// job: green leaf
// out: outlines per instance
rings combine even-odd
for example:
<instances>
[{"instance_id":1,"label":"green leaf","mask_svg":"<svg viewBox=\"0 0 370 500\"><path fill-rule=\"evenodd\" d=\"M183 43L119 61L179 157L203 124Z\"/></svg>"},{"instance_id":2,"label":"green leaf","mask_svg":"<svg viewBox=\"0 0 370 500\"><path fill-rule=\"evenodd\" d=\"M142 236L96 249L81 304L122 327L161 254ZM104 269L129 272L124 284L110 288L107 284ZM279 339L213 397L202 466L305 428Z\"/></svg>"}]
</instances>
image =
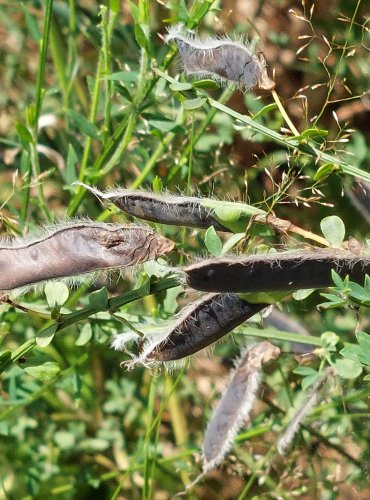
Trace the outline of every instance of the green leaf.
<instances>
[{"instance_id":1,"label":"green leaf","mask_svg":"<svg viewBox=\"0 0 370 500\"><path fill-rule=\"evenodd\" d=\"M30 145L28 144L32 144L33 140L32 136L28 129L22 124L21 123L17 123L16 125L16 129L22 145L25 149Z\"/></svg>"},{"instance_id":2,"label":"green leaf","mask_svg":"<svg viewBox=\"0 0 370 500\"><path fill-rule=\"evenodd\" d=\"M362 368L361 364L357 361L350 359L344 358L346 359L339 359L333 364L338 373L341 378L348 379L354 379L358 377L362 372Z\"/></svg>"},{"instance_id":3,"label":"green leaf","mask_svg":"<svg viewBox=\"0 0 370 500\"><path fill-rule=\"evenodd\" d=\"M370 335L365 332L359 331L356 335L359 344L365 351L370 353Z\"/></svg>"},{"instance_id":4,"label":"green leaf","mask_svg":"<svg viewBox=\"0 0 370 500\"><path fill-rule=\"evenodd\" d=\"M313 293L315 292L315 289L306 289L302 290L298 290L293 293L292 296L295 300L300 301L305 299Z\"/></svg>"},{"instance_id":5,"label":"green leaf","mask_svg":"<svg viewBox=\"0 0 370 500\"><path fill-rule=\"evenodd\" d=\"M336 346L340 339L338 335L337 336L334 332L328 331L322 334L320 338L322 347L329 351L334 352L336 351Z\"/></svg>"},{"instance_id":6,"label":"green leaf","mask_svg":"<svg viewBox=\"0 0 370 500\"><path fill-rule=\"evenodd\" d=\"M157 175L156 175L152 182L152 188L155 193L161 193L163 190L163 183L161 178Z\"/></svg>"},{"instance_id":7,"label":"green leaf","mask_svg":"<svg viewBox=\"0 0 370 500\"><path fill-rule=\"evenodd\" d=\"M217 89L221 86L215 81L210 79L202 79L204 80L200 80L193 82L193 87L196 88L213 89Z\"/></svg>"},{"instance_id":8,"label":"green leaf","mask_svg":"<svg viewBox=\"0 0 370 500\"><path fill-rule=\"evenodd\" d=\"M109 309L109 304L108 300L109 300L107 288L105 286L100 289L91 293L88 298L89 300L89 304L97 311L104 311Z\"/></svg>"},{"instance_id":9,"label":"green leaf","mask_svg":"<svg viewBox=\"0 0 370 500\"><path fill-rule=\"evenodd\" d=\"M120 71L111 74L103 78L104 80L117 81L122 81L128 83L133 83L138 81L138 77L139 73L136 71Z\"/></svg>"},{"instance_id":10,"label":"green leaf","mask_svg":"<svg viewBox=\"0 0 370 500\"><path fill-rule=\"evenodd\" d=\"M225 255L226 254L245 238L245 233L237 233L233 235L225 242L223 246L221 255Z\"/></svg>"},{"instance_id":11,"label":"green leaf","mask_svg":"<svg viewBox=\"0 0 370 500\"><path fill-rule=\"evenodd\" d=\"M60 450L67 450L73 448L75 445L75 437L73 433L71 432L65 431L61 430L63 431L57 431L53 434L53 438L55 442Z\"/></svg>"},{"instance_id":12,"label":"green leaf","mask_svg":"<svg viewBox=\"0 0 370 500\"><path fill-rule=\"evenodd\" d=\"M192 89L193 85L190 83L177 82L169 85L170 89L173 91L179 91L177 92L186 91Z\"/></svg>"},{"instance_id":13,"label":"green leaf","mask_svg":"<svg viewBox=\"0 0 370 500\"><path fill-rule=\"evenodd\" d=\"M303 379L302 380L301 384L303 389L305 390L314 384L317 380L319 376L319 373L318 373L307 376Z\"/></svg>"},{"instance_id":14,"label":"green leaf","mask_svg":"<svg viewBox=\"0 0 370 500\"><path fill-rule=\"evenodd\" d=\"M21 2L20 5L24 14L27 25L28 30L32 39L37 42L39 42L41 38L41 34L39 29L38 26L36 18L30 14L29 10L26 8L23 2Z\"/></svg>"},{"instance_id":15,"label":"green leaf","mask_svg":"<svg viewBox=\"0 0 370 500\"><path fill-rule=\"evenodd\" d=\"M254 114L253 115L253 120L277 108L277 107L276 103L272 103L263 107L257 112Z\"/></svg>"},{"instance_id":16,"label":"green leaf","mask_svg":"<svg viewBox=\"0 0 370 500\"><path fill-rule=\"evenodd\" d=\"M336 215L326 217L322 220L320 224L321 230L325 238L331 243L333 247L340 247L344 240L345 234L345 227L343 221Z\"/></svg>"},{"instance_id":17,"label":"green leaf","mask_svg":"<svg viewBox=\"0 0 370 500\"><path fill-rule=\"evenodd\" d=\"M182 103L183 108L189 111L191 111L202 107L206 101L206 98L201 98L200 97L193 99L189 99L182 101L181 105Z\"/></svg>"},{"instance_id":18,"label":"green leaf","mask_svg":"<svg viewBox=\"0 0 370 500\"><path fill-rule=\"evenodd\" d=\"M62 306L67 300L69 296L69 291L67 286L64 282L54 281L52 282L48 282L45 286L45 294L50 308L54 308L56 306Z\"/></svg>"},{"instance_id":19,"label":"green leaf","mask_svg":"<svg viewBox=\"0 0 370 500\"><path fill-rule=\"evenodd\" d=\"M325 178L334 172L335 172L341 169L340 168L332 163L326 163L324 164L318 168L314 176L314 180L317 181L321 180Z\"/></svg>"},{"instance_id":20,"label":"green leaf","mask_svg":"<svg viewBox=\"0 0 370 500\"><path fill-rule=\"evenodd\" d=\"M183 288L182 286L178 286L171 289L167 290L165 299L164 299L163 303L164 311L168 314L174 314L176 311L178 307L177 300L178 295L183 292Z\"/></svg>"},{"instance_id":21,"label":"green leaf","mask_svg":"<svg viewBox=\"0 0 370 500\"><path fill-rule=\"evenodd\" d=\"M365 381L369 381L370 383L370 374L366 375L363 379Z\"/></svg>"},{"instance_id":22,"label":"green leaf","mask_svg":"<svg viewBox=\"0 0 370 500\"><path fill-rule=\"evenodd\" d=\"M370 293L358 284L351 281L350 285L351 289L350 288L349 294L350 298L361 304L361 305L370 306Z\"/></svg>"},{"instance_id":23,"label":"green leaf","mask_svg":"<svg viewBox=\"0 0 370 500\"><path fill-rule=\"evenodd\" d=\"M56 323L48 327L40 332L36 335L36 342L38 346L43 348L48 346L51 342L58 328L58 327L57 323Z\"/></svg>"},{"instance_id":24,"label":"green leaf","mask_svg":"<svg viewBox=\"0 0 370 500\"><path fill-rule=\"evenodd\" d=\"M77 155L71 143L70 145L69 143L68 150L66 166L66 175L65 179L67 184L70 185L77 180L76 170L76 166L78 159Z\"/></svg>"},{"instance_id":25,"label":"green leaf","mask_svg":"<svg viewBox=\"0 0 370 500\"><path fill-rule=\"evenodd\" d=\"M297 368L293 370L293 373L304 376L318 375L318 371L308 366L298 366Z\"/></svg>"},{"instance_id":26,"label":"green leaf","mask_svg":"<svg viewBox=\"0 0 370 500\"><path fill-rule=\"evenodd\" d=\"M92 336L92 329L90 323L85 323L82 328L78 337L75 343L76 346L83 346L87 344L90 340Z\"/></svg>"},{"instance_id":27,"label":"green leaf","mask_svg":"<svg viewBox=\"0 0 370 500\"><path fill-rule=\"evenodd\" d=\"M359 356L361 353L361 348L357 345L352 345L348 346L345 346L340 352L341 355L345 358L347 358L355 361L359 361Z\"/></svg>"},{"instance_id":28,"label":"green leaf","mask_svg":"<svg viewBox=\"0 0 370 500\"><path fill-rule=\"evenodd\" d=\"M97 130L95 126L91 123L82 115L76 111L72 109L67 109L66 111L79 130L82 134L85 134L94 139L99 139L98 131Z\"/></svg>"},{"instance_id":29,"label":"green leaf","mask_svg":"<svg viewBox=\"0 0 370 500\"><path fill-rule=\"evenodd\" d=\"M175 131L176 130L177 132L185 130L177 123L173 121L164 119L162 120L149 120L149 124L154 128L166 133L171 131Z\"/></svg>"},{"instance_id":30,"label":"green leaf","mask_svg":"<svg viewBox=\"0 0 370 500\"><path fill-rule=\"evenodd\" d=\"M323 139L328 136L328 131L324 129L312 128L304 130L301 134L300 138L305 139L318 140Z\"/></svg>"},{"instance_id":31,"label":"green leaf","mask_svg":"<svg viewBox=\"0 0 370 500\"><path fill-rule=\"evenodd\" d=\"M24 372L32 376L38 380L45 381L50 381L54 379L59 373L60 369L59 365L55 362L51 362L49 361L37 366L30 366L23 368Z\"/></svg>"},{"instance_id":32,"label":"green leaf","mask_svg":"<svg viewBox=\"0 0 370 500\"><path fill-rule=\"evenodd\" d=\"M1 352L0 357L0 372L8 365L10 360L11 360L12 354L13 353L9 350L4 350L6 351Z\"/></svg>"},{"instance_id":33,"label":"green leaf","mask_svg":"<svg viewBox=\"0 0 370 500\"><path fill-rule=\"evenodd\" d=\"M222 251L222 243L220 238L216 232L213 226L212 226L207 229L205 236L205 244L207 249L213 256L217 257L221 255Z\"/></svg>"},{"instance_id":34,"label":"green leaf","mask_svg":"<svg viewBox=\"0 0 370 500\"><path fill-rule=\"evenodd\" d=\"M320 304L320 308L323 308L328 309L328 308L344 306L346 304L346 300L337 295L328 293L321 293L320 295L326 299L330 301L330 302L325 303L327 307L324 307L324 304Z\"/></svg>"},{"instance_id":35,"label":"green leaf","mask_svg":"<svg viewBox=\"0 0 370 500\"><path fill-rule=\"evenodd\" d=\"M337 273L332 268L331 273L331 275L333 282L338 289L342 291L346 285L345 284L345 283Z\"/></svg>"}]
</instances>

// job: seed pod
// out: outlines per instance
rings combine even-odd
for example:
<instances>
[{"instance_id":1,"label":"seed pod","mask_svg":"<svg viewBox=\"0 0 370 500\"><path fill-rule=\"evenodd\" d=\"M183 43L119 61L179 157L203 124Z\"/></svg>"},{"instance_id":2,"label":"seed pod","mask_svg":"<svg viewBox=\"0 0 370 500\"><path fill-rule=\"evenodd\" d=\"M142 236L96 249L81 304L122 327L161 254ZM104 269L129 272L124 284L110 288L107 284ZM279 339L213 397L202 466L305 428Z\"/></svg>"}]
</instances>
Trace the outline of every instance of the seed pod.
<instances>
[{"instance_id":1,"label":"seed pod","mask_svg":"<svg viewBox=\"0 0 370 500\"><path fill-rule=\"evenodd\" d=\"M192 197L178 196L167 194L161 195L151 192L147 192L138 190L120 189L110 191L103 193L96 189L82 183L78 183L100 198L108 200L118 207L121 210L128 214L142 219L148 221L172 225L201 228L205 229L213 225L216 230L228 232L230 230L217 221L212 215L212 210L201 205L202 199Z\"/></svg>"},{"instance_id":2,"label":"seed pod","mask_svg":"<svg viewBox=\"0 0 370 500\"><path fill-rule=\"evenodd\" d=\"M280 454L284 454L286 450L291 443L294 437L305 418L317 403L321 392L329 377L334 374L334 370L329 366L321 375L308 393L304 402L294 415L286 429L283 435L279 440L277 444L277 449Z\"/></svg>"},{"instance_id":3,"label":"seed pod","mask_svg":"<svg viewBox=\"0 0 370 500\"><path fill-rule=\"evenodd\" d=\"M280 353L279 348L266 341L264 341L245 351L240 358L232 375L225 392L208 425L203 446L203 473L211 470L221 462L232 445L235 436L242 425L248 417L254 403L259 385L261 365L278 357Z\"/></svg>"},{"instance_id":4,"label":"seed pod","mask_svg":"<svg viewBox=\"0 0 370 500\"><path fill-rule=\"evenodd\" d=\"M241 87L248 89L257 86L260 88L270 90L275 87L275 83L267 76L266 65L264 58L261 54L257 55L252 53L245 44L225 38L211 38L203 40L186 32L185 28L180 24L170 28L165 39L166 42L173 40L177 43L185 72L191 75L235 82Z\"/></svg>"},{"instance_id":5,"label":"seed pod","mask_svg":"<svg viewBox=\"0 0 370 500\"><path fill-rule=\"evenodd\" d=\"M147 339L144 343L139 357L134 363L140 362L144 364L153 361L166 362L181 359L207 347L221 338L248 319L266 307L266 304L250 304L236 295L210 294L187 307L180 313L176 322L165 330L162 335Z\"/></svg>"},{"instance_id":6,"label":"seed pod","mask_svg":"<svg viewBox=\"0 0 370 500\"><path fill-rule=\"evenodd\" d=\"M312 251L296 251L280 253L259 254L233 259L210 259L184 268L188 285L197 290L212 292L235 293L289 291L312 288L322 288L332 285L331 270L335 270L342 277L349 275L351 280L359 283L363 282L365 275L370 273L370 255L356 255L342 250L332 249L316 249Z\"/></svg>"},{"instance_id":7,"label":"seed pod","mask_svg":"<svg viewBox=\"0 0 370 500\"><path fill-rule=\"evenodd\" d=\"M0 290L5 291L55 278L68 277L101 270L107 270L135 265L153 259L172 250L174 246L173 242L154 232L151 228L137 225L113 225L76 221L62 226L46 229L43 236L33 241L16 240L5 246L0 246Z\"/></svg>"}]
</instances>

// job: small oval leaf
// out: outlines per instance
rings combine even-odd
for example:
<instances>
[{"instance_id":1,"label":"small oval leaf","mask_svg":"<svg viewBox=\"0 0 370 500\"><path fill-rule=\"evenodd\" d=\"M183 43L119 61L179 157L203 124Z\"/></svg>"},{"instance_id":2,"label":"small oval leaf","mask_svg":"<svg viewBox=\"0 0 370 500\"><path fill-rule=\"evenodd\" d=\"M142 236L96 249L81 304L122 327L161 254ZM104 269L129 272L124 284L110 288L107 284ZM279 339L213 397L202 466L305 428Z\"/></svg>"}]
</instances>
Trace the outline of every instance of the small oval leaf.
<instances>
[{"instance_id":1,"label":"small oval leaf","mask_svg":"<svg viewBox=\"0 0 370 500\"><path fill-rule=\"evenodd\" d=\"M220 238L216 232L213 226L210 226L207 230L205 236L205 244L207 249L213 256L217 257L221 255L222 251L222 243Z\"/></svg>"},{"instance_id":2,"label":"small oval leaf","mask_svg":"<svg viewBox=\"0 0 370 500\"><path fill-rule=\"evenodd\" d=\"M87 324L84 324L81 330L78 338L76 341L75 345L78 346L83 346L89 342L92 336L92 329L90 323L85 323Z\"/></svg>"},{"instance_id":3,"label":"small oval leaf","mask_svg":"<svg viewBox=\"0 0 370 500\"><path fill-rule=\"evenodd\" d=\"M48 282L45 286L45 293L49 307L53 308L56 306L62 306L67 300L69 296L69 291L67 286L65 283L58 281Z\"/></svg>"},{"instance_id":4,"label":"small oval leaf","mask_svg":"<svg viewBox=\"0 0 370 500\"><path fill-rule=\"evenodd\" d=\"M41 331L41 332L36 335L36 342L38 346L43 348L48 346L51 342L54 336L56 331L57 331L58 325L55 323L46 329Z\"/></svg>"},{"instance_id":5,"label":"small oval leaf","mask_svg":"<svg viewBox=\"0 0 370 500\"><path fill-rule=\"evenodd\" d=\"M59 365L55 362L46 362L37 366L29 366L24 368L24 371L38 380L45 381L50 381L54 379L59 373L60 369Z\"/></svg>"},{"instance_id":6,"label":"small oval leaf","mask_svg":"<svg viewBox=\"0 0 370 500\"><path fill-rule=\"evenodd\" d=\"M322 220L320 224L321 230L325 238L331 243L333 247L340 247L344 240L345 234L345 227L343 221L336 215L326 217Z\"/></svg>"},{"instance_id":7,"label":"small oval leaf","mask_svg":"<svg viewBox=\"0 0 370 500\"><path fill-rule=\"evenodd\" d=\"M203 106L206 101L206 98L201 98L200 97L193 99L189 99L182 101L182 105L184 108L185 109L190 111L193 110L197 109Z\"/></svg>"}]
</instances>

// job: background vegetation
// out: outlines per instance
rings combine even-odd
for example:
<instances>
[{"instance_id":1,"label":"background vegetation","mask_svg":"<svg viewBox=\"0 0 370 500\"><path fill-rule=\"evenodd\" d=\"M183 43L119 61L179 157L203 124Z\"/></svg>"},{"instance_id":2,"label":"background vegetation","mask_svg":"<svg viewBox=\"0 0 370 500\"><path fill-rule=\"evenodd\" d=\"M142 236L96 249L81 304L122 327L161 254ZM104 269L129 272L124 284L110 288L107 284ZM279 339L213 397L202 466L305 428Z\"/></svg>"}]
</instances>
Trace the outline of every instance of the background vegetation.
<instances>
[{"instance_id":1,"label":"background vegetation","mask_svg":"<svg viewBox=\"0 0 370 500\"><path fill-rule=\"evenodd\" d=\"M36 0L21 3L0 1L0 54L1 66L0 125L1 235L6 239L31 233L39 223L51 223L67 217L83 216L102 221L126 221L125 216L112 207L108 209L73 181L80 180L103 189L115 185L169 190L247 201L320 235L320 221L331 214L340 217L347 228L346 237L352 236L363 242L369 235L370 130L369 125L369 13L365 2L331 0L324 2L218 1L118 2ZM138 368L126 373L119 364L129 356L109 348L112 335L127 329L127 320L144 328L148 322L169 319L181 306L195 298L169 278L157 277L158 270L145 267L116 279L99 278L71 289L67 301L63 283L4 298L0 306L1 369L0 432L1 440L0 473L3 498L170 498L199 474L203 433L239 347L254 336L272 338L285 352L265 370L264 385L249 428L240 433L231 454L220 469L212 472L193 490L196 498L300 497L305 498L369 498L369 381L365 379L367 360L359 359L355 333L369 328L370 287L358 288L336 281L337 289L324 299L318 292L286 301L281 307L307 328L318 351L302 357L292 353L292 345L282 333L244 326L235 337L217 346L209 357L198 355L180 371L170 375ZM269 91L238 91L180 76L180 81L194 84L170 89L169 82L181 73L174 46L166 46L162 39L168 25L179 22L206 35L226 34L256 39L268 62L270 74L275 73L276 89L285 109L301 135L294 138ZM276 454L275 441L288 422L292 406L302 391L301 382L330 363L342 368L323 394L324 402L313 411L291 450L283 457ZM172 266L191 261L213 250L203 231L155 225L157 231L176 242L178 253L168 261ZM248 229L248 238L238 251L251 252L302 245L296 238L262 227ZM104 301L106 286L111 302ZM346 341L352 345L340 354ZM317 304L330 302L318 311Z\"/></svg>"}]
</instances>

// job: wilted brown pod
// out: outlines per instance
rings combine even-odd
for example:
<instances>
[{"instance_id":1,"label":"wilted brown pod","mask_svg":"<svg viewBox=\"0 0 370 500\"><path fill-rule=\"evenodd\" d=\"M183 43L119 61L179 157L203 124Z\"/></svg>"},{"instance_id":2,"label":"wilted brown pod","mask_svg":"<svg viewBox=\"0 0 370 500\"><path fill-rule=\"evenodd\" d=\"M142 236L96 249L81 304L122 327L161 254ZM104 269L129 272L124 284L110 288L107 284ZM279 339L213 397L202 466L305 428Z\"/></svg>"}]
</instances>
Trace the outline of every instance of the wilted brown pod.
<instances>
[{"instance_id":1,"label":"wilted brown pod","mask_svg":"<svg viewBox=\"0 0 370 500\"><path fill-rule=\"evenodd\" d=\"M96 189L81 183L76 183L81 185L101 199L108 200L124 212L130 215L147 221L171 225L191 227L206 229L212 225L218 231L230 232L230 230L217 221L212 214L212 210L201 205L201 199L195 197L183 196L179 196L168 194L158 194L153 192L127 189L116 189L103 193Z\"/></svg>"},{"instance_id":2,"label":"wilted brown pod","mask_svg":"<svg viewBox=\"0 0 370 500\"><path fill-rule=\"evenodd\" d=\"M144 363L152 361L172 361L188 356L212 344L267 306L267 304L251 304L233 294L211 294L202 298L183 310L174 324L168 327L160 339L154 337L145 341L138 361Z\"/></svg>"},{"instance_id":3,"label":"wilted brown pod","mask_svg":"<svg viewBox=\"0 0 370 500\"><path fill-rule=\"evenodd\" d=\"M111 225L107 224L75 221L51 230L45 230L43 236L33 241L26 243L22 240L16 240L5 246L0 246L0 290L5 291L55 278L69 277L100 270L106 270L135 265L153 259L172 250L174 246L173 242L154 232L151 228L137 225Z\"/></svg>"},{"instance_id":4,"label":"wilted brown pod","mask_svg":"<svg viewBox=\"0 0 370 500\"><path fill-rule=\"evenodd\" d=\"M188 285L197 290L212 292L237 293L259 292L280 291L327 287L332 285L331 271L334 270L342 277L349 275L351 280L360 283L364 281L365 275L370 273L370 255L355 255L349 252L333 249L317 249L313 251L298 251L252 255L233 259L228 258L210 259L183 268Z\"/></svg>"},{"instance_id":5,"label":"wilted brown pod","mask_svg":"<svg viewBox=\"0 0 370 500\"><path fill-rule=\"evenodd\" d=\"M238 361L228 384L220 402L213 414L206 431L203 447L203 471L206 472L214 468L221 462L233 443L234 438L242 424L245 424L251 410L256 397L259 384L261 369L261 365L275 359L279 356L280 352L279 348L266 341L264 341L246 350Z\"/></svg>"}]
</instances>

